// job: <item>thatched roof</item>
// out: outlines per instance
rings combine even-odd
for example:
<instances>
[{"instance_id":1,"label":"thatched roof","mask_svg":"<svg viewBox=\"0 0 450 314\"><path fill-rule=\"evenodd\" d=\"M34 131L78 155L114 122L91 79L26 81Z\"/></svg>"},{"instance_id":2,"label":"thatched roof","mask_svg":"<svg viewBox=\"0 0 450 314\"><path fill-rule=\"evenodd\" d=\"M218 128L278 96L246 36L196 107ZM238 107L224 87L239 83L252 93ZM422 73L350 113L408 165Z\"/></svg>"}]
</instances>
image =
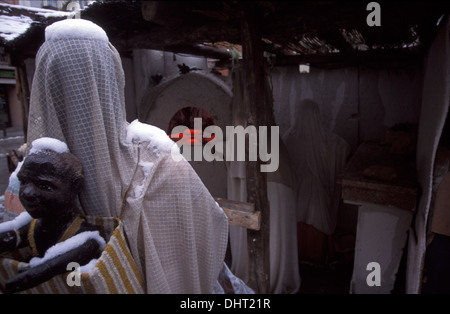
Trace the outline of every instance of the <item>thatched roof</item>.
<instances>
[{"instance_id":1,"label":"thatched roof","mask_svg":"<svg viewBox=\"0 0 450 314\"><path fill-rule=\"evenodd\" d=\"M15 55L23 54L29 56L34 55L40 45L43 41L44 37L43 27L56 21L67 17L69 13L65 12L14 5L0 4L0 51L3 58L8 54L14 59Z\"/></svg>"},{"instance_id":2,"label":"thatched roof","mask_svg":"<svg viewBox=\"0 0 450 314\"><path fill-rule=\"evenodd\" d=\"M264 49L275 64L295 64L306 62L320 66L342 66L368 62L403 62L420 58L427 49L437 30L439 22L449 13L450 3L446 1L379 2L381 9L381 26L368 26L366 20L369 13L367 6L368 2L360 1L214 1L99 1L89 6L81 12L81 17L95 22L105 29L112 43L124 54L135 49L153 49L202 55L227 61L230 57L230 52L226 49L241 44L241 5L252 5L259 15ZM31 56L43 40L43 28L55 20L66 17L34 15L32 24L23 35L2 44L10 54L14 55L18 61L25 56ZM6 11L0 9L0 15L4 15Z\"/></svg>"}]
</instances>

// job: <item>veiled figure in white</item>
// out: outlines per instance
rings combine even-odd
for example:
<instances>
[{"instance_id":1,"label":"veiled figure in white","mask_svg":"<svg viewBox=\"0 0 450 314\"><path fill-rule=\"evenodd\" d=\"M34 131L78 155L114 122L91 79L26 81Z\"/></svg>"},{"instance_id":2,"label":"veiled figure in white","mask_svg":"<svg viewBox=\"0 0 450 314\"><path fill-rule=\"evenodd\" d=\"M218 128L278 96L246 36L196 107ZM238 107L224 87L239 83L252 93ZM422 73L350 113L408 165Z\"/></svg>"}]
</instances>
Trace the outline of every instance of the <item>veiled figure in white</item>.
<instances>
[{"instance_id":1,"label":"veiled figure in white","mask_svg":"<svg viewBox=\"0 0 450 314\"><path fill-rule=\"evenodd\" d=\"M270 293L285 294L298 292L301 282L298 263L295 203L292 175L287 151L280 138L280 159L278 171L267 173L267 194L270 206L270 236L269 240L270 252ZM246 228L230 225L230 243L232 259L231 271L248 284L249 276L248 272L249 264ZM228 198L237 201L247 201L247 188L245 162L240 161L228 162Z\"/></svg>"},{"instance_id":2,"label":"veiled figure in white","mask_svg":"<svg viewBox=\"0 0 450 314\"><path fill-rule=\"evenodd\" d=\"M343 169L348 158L350 149L347 142L323 126L320 115L319 105L311 99L305 99L300 102L296 115L296 124L287 131L285 141L289 141L289 151L295 173L295 181L297 200L297 220L313 226L327 235L331 235L336 228L338 211L340 199L340 191L339 186L336 182L336 178Z\"/></svg>"},{"instance_id":3,"label":"veiled figure in white","mask_svg":"<svg viewBox=\"0 0 450 314\"><path fill-rule=\"evenodd\" d=\"M45 31L45 41L38 51L31 93L27 139L29 143L41 137L52 137L66 143L72 153L80 159L86 180L79 199L81 212L91 216L122 217L128 245L143 281L146 293L211 293L217 285L217 278L225 271L224 262L228 236L228 219L192 168L185 159L175 160L172 148L176 145L162 129L135 120L131 123L126 121L125 98L125 76L120 55L111 43L105 31L91 21L79 19L65 19L48 26Z\"/></svg>"}]
</instances>

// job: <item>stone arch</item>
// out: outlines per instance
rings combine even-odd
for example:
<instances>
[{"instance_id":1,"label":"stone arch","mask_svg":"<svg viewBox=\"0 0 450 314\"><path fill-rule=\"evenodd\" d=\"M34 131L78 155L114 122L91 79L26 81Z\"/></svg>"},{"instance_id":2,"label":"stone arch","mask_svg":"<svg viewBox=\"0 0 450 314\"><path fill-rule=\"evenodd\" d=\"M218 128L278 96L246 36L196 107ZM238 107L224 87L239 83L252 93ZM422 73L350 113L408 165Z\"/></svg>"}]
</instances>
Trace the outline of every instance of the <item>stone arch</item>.
<instances>
[{"instance_id":1,"label":"stone arch","mask_svg":"<svg viewBox=\"0 0 450 314\"><path fill-rule=\"evenodd\" d=\"M185 107L200 107L211 113L217 126L221 128L225 135L226 125L231 125L232 114L231 109L232 93L231 88L218 77L210 73L196 72L191 72L186 74L177 76L164 80L159 84L155 86L149 86L141 101L138 112L139 121L156 126L166 131L171 119L176 112ZM190 161L190 163L212 195L215 197L227 198L227 171L225 161L216 161L208 162L204 160L202 161Z\"/></svg>"},{"instance_id":2,"label":"stone arch","mask_svg":"<svg viewBox=\"0 0 450 314\"><path fill-rule=\"evenodd\" d=\"M231 108L232 92L230 87L219 78L212 74L200 72L190 72L190 73L173 77L163 81L159 85L149 87L142 98L138 112L139 121L151 124L166 130L169 122L174 113L184 107L194 106L203 108L212 114L214 119L219 127L223 128L227 125L231 125Z\"/></svg>"}]
</instances>

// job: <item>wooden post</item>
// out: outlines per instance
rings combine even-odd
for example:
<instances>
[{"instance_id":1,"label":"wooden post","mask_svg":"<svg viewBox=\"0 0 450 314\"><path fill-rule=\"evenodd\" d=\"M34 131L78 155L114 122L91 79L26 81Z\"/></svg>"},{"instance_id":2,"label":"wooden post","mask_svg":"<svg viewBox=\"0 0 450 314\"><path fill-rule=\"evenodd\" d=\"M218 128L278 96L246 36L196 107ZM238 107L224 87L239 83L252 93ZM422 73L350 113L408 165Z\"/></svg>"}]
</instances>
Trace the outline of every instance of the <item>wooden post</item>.
<instances>
[{"instance_id":1,"label":"wooden post","mask_svg":"<svg viewBox=\"0 0 450 314\"><path fill-rule=\"evenodd\" d=\"M258 129L259 125L270 127L274 122L272 107L266 96L266 76L265 72L263 50L257 2L250 2L242 1L241 6L241 37L243 56L244 74L244 101L246 113L246 126L253 125ZM260 171L261 161L258 156L258 161L250 161L246 158L247 199L249 203L255 204L255 210L261 212L261 225L260 230L247 230L249 261L249 285L258 293L270 293L270 251L269 244L270 210L267 195L266 173Z\"/></svg>"},{"instance_id":2,"label":"wooden post","mask_svg":"<svg viewBox=\"0 0 450 314\"><path fill-rule=\"evenodd\" d=\"M17 94L18 94L22 109L23 132L24 134L24 142L27 142L28 117L29 110L30 92L28 84L27 76L26 71L26 66L23 62L20 66L16 67L16 82Z\"/></svg>"}]
</instances>

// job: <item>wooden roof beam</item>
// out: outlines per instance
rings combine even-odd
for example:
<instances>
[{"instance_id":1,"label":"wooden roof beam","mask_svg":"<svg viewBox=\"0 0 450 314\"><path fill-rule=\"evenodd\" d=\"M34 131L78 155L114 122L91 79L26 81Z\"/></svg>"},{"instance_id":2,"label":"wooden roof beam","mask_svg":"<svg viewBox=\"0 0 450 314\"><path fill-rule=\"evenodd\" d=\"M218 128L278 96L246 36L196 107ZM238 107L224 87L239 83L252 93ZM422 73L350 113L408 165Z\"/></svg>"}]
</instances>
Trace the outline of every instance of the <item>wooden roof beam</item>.
<instances>
[{"instance_id":1,"label":"wooden roof beam","mask_svg":"<svg viewBox=\"0 0 450 314\"><path fill-rule=\"evenodd\" d=\"M279 66L296 65L302 63L308 63L313 66L334 68L357 65L372 64L386 65L399 64L410 64L414 62L420 62L423 58L423 50L411 50L404 48L406 49L386 50L380 50L356 51L344 53L326 54L328 55L319 54L307 55L285 56L278 56L274 61L274 65Z\"/></svg>"}]
</instances>

